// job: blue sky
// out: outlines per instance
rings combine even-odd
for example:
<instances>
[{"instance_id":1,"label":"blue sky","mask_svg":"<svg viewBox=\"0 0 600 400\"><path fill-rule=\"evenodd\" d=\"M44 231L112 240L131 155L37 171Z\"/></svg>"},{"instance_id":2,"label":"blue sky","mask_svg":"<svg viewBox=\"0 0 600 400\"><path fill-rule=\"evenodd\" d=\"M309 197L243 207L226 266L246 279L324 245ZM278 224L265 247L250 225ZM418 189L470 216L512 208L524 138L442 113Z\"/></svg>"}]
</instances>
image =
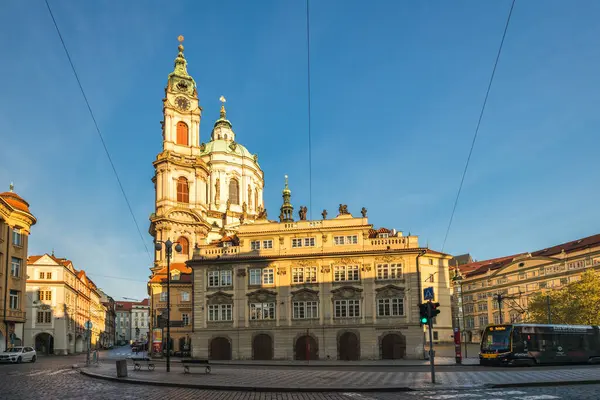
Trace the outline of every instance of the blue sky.
<instances>
[{"instance_id":1,"label":"blue sky","mask_svg":"<svg viewBox=\"0 0 600 400\"><path fill-rule=\"evenodd\" d=\"M313 215L316 219L324 207L332 214L340 202L356 214L365 205L372 223L419 235L422 244L440 250L507 14L511 2L456 1L452 2L354 1L312 1L311 12ZM289 173L294 206L309 204L305 1L208 2L114 1L81 2L49 0L149 248L148 217L153 210L152 161L161 148L161 102L168 73L172 70L179 34L185 35L185 52L204 110L200 139L207 142L211 126L218 115L220 94L227 96L228 116L240 141L258 156L266 177L265 200L272 219L277 215L284 175ZM518 0L445 252L456 254L470 252L477 260L537 249L599 232L600 163L597 150L600 144L600 46L600 1L530 1ZM151 262L129 214L43 1L2 1L0 16L0 73L4 78L0 101L0 185L6 188L14 180L16 192L26 198L38 220L30 238L30 255L52 251L75 262L76 267L85 269L99 286L115 297L143 298Z\"/></svg>"}]
</instances>

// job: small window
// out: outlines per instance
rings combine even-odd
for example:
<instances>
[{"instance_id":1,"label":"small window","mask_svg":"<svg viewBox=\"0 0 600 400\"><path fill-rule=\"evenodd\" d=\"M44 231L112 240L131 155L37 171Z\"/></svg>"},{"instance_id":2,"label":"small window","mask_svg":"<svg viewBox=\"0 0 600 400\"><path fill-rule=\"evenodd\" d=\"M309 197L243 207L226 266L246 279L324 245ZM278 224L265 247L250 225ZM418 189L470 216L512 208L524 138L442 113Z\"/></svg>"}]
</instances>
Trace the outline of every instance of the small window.
<instances>
[{"instance_id":1,"label":"small window","mask_svg":"<svg viewBox=\"0 0 600 400\"><path fill-rule=\"evenodd\" d=\"M9 295L9 308L11 309L18 310L19 308L19 291L14 290L10 290Z\"/></svg>"},{"instance_id":2,"label":"small window","mask_svg":"<svg viewBox=\"0 0 600 400\"><path fill-rule=\"evenodd\" d=\"M18 246L22 246L23 244L23 236L18 228L14 228L12 232L13 245Z\"/></svg>"},{"instance_id":3,"label":"small window","mask_svg":"<svg viewBox=\"0 0 600 400\"><path fill-rule=\"evenodd\" d=\"M188 326L189 324L189 314L185 313L182 313L182 322L184 326Z\"/></svg>"},{"instance_id":4,"label":"small window","mask_svg":"<svg viewBox=\"0 0 600 400\"><path fill-rule=\"evenodd\" d=\"M179 177L177 181L177 202L184 203L189 203L189 187L188 180L184 177Z\"/></svg>"},{"instance_id":5,"label":"small window","mask_svg":"<svg viewBox=\"0 0 600 400\"><path fill-rule=\"evenodd\" d=\"M258 240L254 241L251 241L251 250L259 250L260 248L261 242Z\"/></svg>"},{"instance_id":6,"label":"small window","mask_svg":"<svg viewBox=\"0 0 600 400\"><path fill-rule=\"evenodd\" d=\"M177 144L184 145L188 146L188 127L186 123L181 121L177 123L176 142Z\"/></svg>"},{"instance_id":7,"label":"small window","mask_svg":"<svg viewBox=\"0 0 600 400\"><path fill-rule=\"evenodd\" d=\"M16 257L12 257L11 264L11 275L14 277L19 277L22 275L20 274L21 268L21 259Z\"/></svg>"},{"instance_id":8,"label":"small window","mask_svg":"<svg viewBox=\"0 0 600 400\"><path fill-rule=\"evenodd\" d=\"M263 243L263 248L266 249L272 249L273 247L273 241L271 240L264 240Z\"/></svg>"},{"instance_id":9,"label":"small window","mask_svg":"<svg viewBox=\"0 0 600 400\"><path fill-rule=\"evenodd\" d=\"M52 278L52 274L51 272L47 272L46 275L46 279L51 280Z\"/></svg>"},{"instance_id":10,"label":"small window","mask_svg":"<svg viewBox=\"0 0 600 400\"><path fill-rule=\"evenodd\" d=\"M45 279L45 272L40 272L39 275L39 279Z\"/></svg>"},{"instance_id":11,"label":"small window","mask_svg":"<svg viewBox=\"0 0 600 400\"><path fill-rule=\"evenodd\" d=\"M438 331L433 331L433 340L439 340L439 335Z\"/></svg>"},{"instance_id":12,"label":"small window","mask_svg":"<svg viewBox=\"0 0 600 400\"><path fill-rule=\"evenodd\" d=\"M235 179L231 179L229 183L229 199L231 203L235 205L239 205L240 202L239 197L239 184L237 180Z\"/></svg>"},{"instance_id":13,"label":"small window","mask_svg":"<svg viewBox=\"0 0 600 400\"><path fill-rule=\"evenodd\" d=\"M166 302L167 300L167 292L161 292L160 295L160 301L162 302Z\"/></svg>"},{"instance_id":14,"label":"small window","mask_svg":"<svg viewBox=\"0 0 600 400\"><path fill-rule=\"evenodd\" d=\"M190 300L190 293L188 292L182 292L181 294L181 298L182 302L189 302Z\"/></svg>"},{"instance_id":15,"label":"small window","mask_svg":"<svg viewBox=\"0 0 600 400\"><path fill-rule=\"evenodd\" d=\"M188 239L182 236L178 238L177 241L181 246L182 248L180 254L184 255L189 256L189 243Z\"/></svg>"}]
</instances>

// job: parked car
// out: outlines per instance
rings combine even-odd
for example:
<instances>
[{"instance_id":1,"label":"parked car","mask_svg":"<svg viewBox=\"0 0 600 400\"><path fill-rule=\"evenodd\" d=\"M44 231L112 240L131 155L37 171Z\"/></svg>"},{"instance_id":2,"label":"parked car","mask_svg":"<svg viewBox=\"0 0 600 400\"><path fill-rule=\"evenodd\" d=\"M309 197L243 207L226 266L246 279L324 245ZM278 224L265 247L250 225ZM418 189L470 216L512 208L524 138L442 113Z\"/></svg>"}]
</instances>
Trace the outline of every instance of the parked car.
<instances>
[{"instance_id":1,"label":"parked car","mask_svg":"<svg viewBox=\"0 0 600 400\"><path fill-rule=\"evenodd\" d=\"M0 362L8 362L19 363L27 361L35 362L37 358L36 351L31 347L23 347L19 346L19 347L10 348L0 354Z\"/></svg>"}]
</instances>

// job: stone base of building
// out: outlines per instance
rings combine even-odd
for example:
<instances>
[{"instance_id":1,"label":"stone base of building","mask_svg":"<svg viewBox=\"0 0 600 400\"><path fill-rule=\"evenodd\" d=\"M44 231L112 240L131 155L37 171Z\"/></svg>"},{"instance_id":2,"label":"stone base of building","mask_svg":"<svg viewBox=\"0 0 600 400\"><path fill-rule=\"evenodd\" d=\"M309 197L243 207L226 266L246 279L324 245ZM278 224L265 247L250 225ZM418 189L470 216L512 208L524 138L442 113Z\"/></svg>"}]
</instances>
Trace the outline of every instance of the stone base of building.
<instances>
[{"instance_id":1,"label":"stone base of building","mask_svg":"<svg viewBox=\"0 0 600 400\"><path fill-rule=\"evenodd\" d=\"M417 326L404 326L400 329L393 327L370 326L352 327L317 327L313 328L289 327L226 329L203 329L192 334L192 357L215 360L344 360L423 359L423 330Z\"/></svg>"}]
</instances>

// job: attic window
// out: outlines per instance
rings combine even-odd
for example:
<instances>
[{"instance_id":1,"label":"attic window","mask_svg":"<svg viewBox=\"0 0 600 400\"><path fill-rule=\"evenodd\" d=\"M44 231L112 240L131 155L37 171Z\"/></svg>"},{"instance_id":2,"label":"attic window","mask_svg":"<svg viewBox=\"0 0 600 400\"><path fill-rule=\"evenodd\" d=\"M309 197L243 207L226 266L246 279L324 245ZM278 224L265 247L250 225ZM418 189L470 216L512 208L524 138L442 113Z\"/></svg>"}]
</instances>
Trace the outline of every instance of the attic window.
<instances>
[{"instance_id":1,"label":"attic window","mask_svg":"<svg viewBox=\"0 0 600 400\"><path fill-rule=\"evenodd\" d=\"M387 238L389 237L389 233L379 233L378 236L380 238Z\"/></svg>"},{"instance_id":2,"label":"attic window","mask_svg":"<svg viewBox=\"0 0 600 400\"><path fill-rule=\"evenodd\" d=\"M174 280L180 280L180 271L178 270L174 270L172 271L171 272L171 279Z\"/></svg>"},{"instance_id":3,"label":"attic window","mask_svg":"<svg viewBox=\"0 0 600 400\"><path fill-rule=\"evenodd\" d=\"M518 264L519 267L523 267L525 264L526 263L522 262Z\"/></svg>"}]
</instances>

